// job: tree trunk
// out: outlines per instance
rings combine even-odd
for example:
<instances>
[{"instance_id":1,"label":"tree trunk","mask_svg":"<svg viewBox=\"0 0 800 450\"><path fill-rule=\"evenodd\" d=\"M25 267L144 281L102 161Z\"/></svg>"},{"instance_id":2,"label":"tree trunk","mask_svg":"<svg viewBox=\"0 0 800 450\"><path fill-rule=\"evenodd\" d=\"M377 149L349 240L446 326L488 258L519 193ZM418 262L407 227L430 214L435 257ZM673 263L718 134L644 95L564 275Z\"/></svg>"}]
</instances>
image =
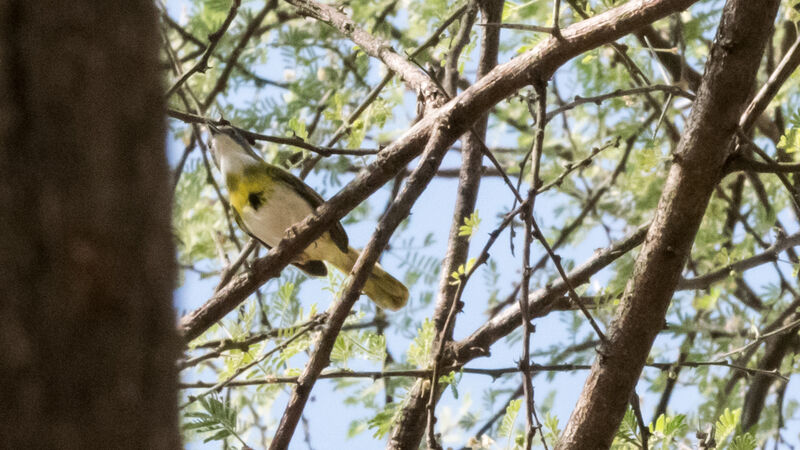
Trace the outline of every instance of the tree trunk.
<instances>
[{"instance_id":1,"label":"tree trunk","mask_svg":"<svg viewBox=\"0 0 800 450\"><path fill-rule=\"evenodd\" d=\"M155 9L149 0L107 2L87 1L0 0L0 213L0 381L0 448L178 448L176 357L179 349L171 302L175 271L170 225L170 192L164 148L165 133L162 92L158 70L158 36Z\"/></svg>"}]
</instances>

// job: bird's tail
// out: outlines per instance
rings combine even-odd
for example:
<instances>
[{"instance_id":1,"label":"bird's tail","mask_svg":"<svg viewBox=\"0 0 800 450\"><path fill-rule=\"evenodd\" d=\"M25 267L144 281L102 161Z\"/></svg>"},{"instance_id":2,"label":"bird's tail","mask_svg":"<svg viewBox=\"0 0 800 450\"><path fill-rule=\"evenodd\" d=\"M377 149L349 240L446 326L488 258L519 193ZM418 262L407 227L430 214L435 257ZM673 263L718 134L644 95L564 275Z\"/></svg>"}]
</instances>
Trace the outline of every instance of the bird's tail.
<instances>
[{"instance_id":1,"label":"bird's tail","mask_svg":"<svg viewBox=\"0 0 800 450\"><path fill-rule=\"evenodd\" d=\"M364 293L375 303L383 309L398 310L404 306L408 300L409 294L408 290L405 285L384 270L380 265L376 263L364 287ZM343 253L339 253L339 258L335 261L329 261L345 274L349 274L360 254L358 251L349 246L347 254Z\"/></svg>"}]
</instances>

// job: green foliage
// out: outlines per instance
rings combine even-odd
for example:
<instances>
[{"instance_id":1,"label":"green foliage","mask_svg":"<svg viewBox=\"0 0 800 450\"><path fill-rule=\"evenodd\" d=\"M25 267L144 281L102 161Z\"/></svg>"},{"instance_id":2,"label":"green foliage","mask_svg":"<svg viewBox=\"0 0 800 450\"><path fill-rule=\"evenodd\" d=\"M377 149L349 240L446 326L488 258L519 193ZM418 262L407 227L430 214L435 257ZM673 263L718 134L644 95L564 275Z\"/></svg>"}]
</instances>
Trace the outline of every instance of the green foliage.
<instances>
[{"instance_id":1,"label":"green foliage","mask_svg":"<svg viewBox=\"0 0 800 450\"><path fill-rule=\"evenodd\" d=\"M386 407L368 422L368 428L374 430L373 437L381 439L391 431L393 425L396 421L401 410L400 407L401 405L397 403L388 403Z\"/></svg>"},{"instance_id":2,"label":"green foliage","mask_svg":"<svg viewBox=\"0 0 800 450\"><path fill-rule=\"evenodd\" d=\"M179 261L183 264L190 264L205 260L216 260L217 254L214 236L217 232L223 236L226 232L221 208L218 202L213 199L212 189L206 182L208 174L202 163L198 161L194 161L186 167L176 187L172 219L177 242Z\"/></svg>"},{"instance_id":3,"label":"green foliage","mask_svg":"<svg viewBox=\"0 0 800 450\"><path fill-rule=\"evenodd\" d=\"M793 127L788 129L785 134L781 137L777 147L783 150L789 154L800 152L800 127Z\"/></svg>"},{"instance_id":4,"label":"green foliage","mask_svg":"<svg viewBox=\"0 0 800 450\"><path fill-rule=\"evenodd\" d=\"M300 120L296 117L293 117L289 120L288 125L289 129L291 130L293 135L301 139L306 140L308 137L308 132L306 128L305 122Z\"/></svg>"},{"instance_id":5,"label":"green foliage","mask_svg":"<svg viewBox=\"0 0 800 450\"><path fill-rule=\"evenodd\" d=\"M421 327L417 329L417 334L414 340L408 348L407 355L408 362L414 366L423 368L428 367L431 349L435 335L435 330L433 321L427 318L423 322Z\"/></svg>"},{"instance_id":6,"label":"green foliage","mask_svg":"<svg viewBox=\"0 0 800 450\"><path fill-rule=\"evenodd\" d=\"M460 264L457 270L452 272L450 278L451 278L450 285L456 285L460 283L473 268L476 262L477 262L475 258L471 258L467 260L466 264Z\"/></svg>"},{"instance_id":7,"label":"green foliage","mask_svg":"<svg viewBox=\"0 0 800 450\"><path fill-rule=\"evenodd\" d=\"M640 445L639 429L635 415L632 409L629 407L626 412L615 436L615 446L622 446L625 444Z\"/></svg>"},{"instance_id":8,"label":"green foliage","mask_svg":"<svg viewBox=\"0 0 800 450\"><path fill-rule=\"evenodd\" d=\"M454 398L459 399L459 394L457 388L463 374L464 373L458 373L453 371L448 374L439 377L439 383L450 387Z\"/></svg>"},{"instance_id":9,"label":"green foliage","mask_svg":"<svg viewBox=\"0 0 800 450\"><path fill-rule=\"evenodd\" d=\"M669 416L662 414L657 419L655 424L650 424L649 429L654 439L654 442L661 442L663 450L671 447L673 441L676 437L684 435L688 429L688 425L686 422L686 416L681 414L673 416Z\"/></svg>"},{"instance_id":10,"label":"green foliage","mask_svg":"<svg viewBox=\"0 0 800 450\"><path fill-rule=\"evenodd\" d=\"M188 412L184 415L191 420L183 425L184 430L188 430L203 434L213 433L212 435L205 438L204 442L228 440L226 439L232 436L242 441L237 432L237 418L238 412L226 402L220 400L214 396L207 396L198 400L198 402L204 411Z\"/></svg>"},{"instance_id":11,"label":"green foliage","mask_svg":"<svg viewBox=\"0 0 800 450\"><path fill-rule=\"evenodd\" d=\"M542 422L545 430L546 430L544 435L546 442L556 442L562 431L559 427L559 418L556 416L551 414L550 411L546 411Z\"/></svg>"},{"instance_id":12,"label":"green foliage","mask_svg":"<svg viewBox=\"0 0 800 450\"><path fill-rule=\"evenodd\" d=\"M481 221L477 209L468 217L464 217L464 224L459 227L458 236L467 236L471 238L477 231L479 227Z\"/></svg>"},{"instance_id":13,"label":"green foliage","mask_svg":"<svg viewBox=\"0 0 800 450\"><path fill-rule=\"evenodd\" d=\"M716 422L716 437L719 442L723 441L736 430L738 424L741 416L741 409L731 410L726 408Z\"/></svg>"},{"instance_id":14,"label":"green foliage","mask_svg":"<svg viewBox=\"0 0 800 450\"><path fill-rule=\"evenodd\" d=\"M744 433L746 434L736 436L728 447L728 450L755 450L757 447L757 442L754 436L749 433Z\"/></svg>"},{"instance_id":15,"label":"green foliage","mask_svg":"<svg viewBox=\"0 0 800 450\"><path fill-rule=\"evenodd\" d=\"M385 336L369 330L364 330L360 331L344 332L338 336L331 354L331 361L335 364L339 364L346 367L349 360L357 358L362 358L370 361L381 362L385 360L386 356L386 345Z\"/></svg>"},{"instance_id":16,"label":"green foliage","mask_svg":"<svg viewBox=\"0 0 800 450\"><path fill-rule=\"evenodd\" d=\"M698 297L695 297L693 304L694 308L698 310L706 310L713 309L719 299L721 292L719 288L713 288L709 294Z\"/></svg>"},{"instance_id":17,"label":"green foliage","mask_svg":"<svg viewBox=\"0 0 800 450\"><path fill-rule=\"evenodd\" d=\"M522 405L522 399L511 400L506 408L505 414L501 420L497 435L502 438L506 438L507 442L505 448L509 448L510 444L511 444L515 429L515 425L519 411Z\"/></svg>"}]
</instances>

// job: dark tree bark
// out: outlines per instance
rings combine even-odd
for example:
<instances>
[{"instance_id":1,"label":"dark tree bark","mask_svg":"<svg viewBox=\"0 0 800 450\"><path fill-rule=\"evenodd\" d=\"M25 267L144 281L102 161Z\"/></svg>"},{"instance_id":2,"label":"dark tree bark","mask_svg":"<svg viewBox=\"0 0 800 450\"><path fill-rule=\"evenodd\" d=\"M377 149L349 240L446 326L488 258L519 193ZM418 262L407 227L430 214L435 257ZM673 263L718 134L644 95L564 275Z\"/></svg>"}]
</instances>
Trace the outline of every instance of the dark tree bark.
<instances>
[{"instance_id":1,"label":"dark tree bark","mask_svg":"<svg viewBox=\"0 0 800 450\"><path fill-rule=\"evenodd\" d=\"M178 448L176 359L179 348L171 302L175 271L170 225L170 192L164 148L165 133L162 91L158 69L158 34L153 4L148 0L98 2L83 0L60 2L33 0L0 0L0 203L0 379L0 448Z\"/></svg>"},{"instance_id":2,"label":"dark tree bark","mask_svg":"<svg viewBox=\"0 0 800 450\"><path fill-rule=\"evenodd\" d=\"M667 178L654 220L635 265L633 276L623 295L617 315L608 332L608 340L599 351L576 406L556 449L609 448L656 335L663 328L666 312L713 190L723 175L723 165L730 152L740 118L749 98L766 41L770 35L779 2L775 0L756 2L745 0L729 0L725 6L709 60L684 134L676 151L674 163Z\"/></svg>"},{"instance_id":3,"label":"dark tree bark","mask_svg":"<svg viewBox=\"0 0 800 450\"><path fill-rule=\"evenodd\" d=\"M448 240L448 249L442 264L434 320L437 335L436 339L443 338L445 342L437 342L432 347L446 344L452 340L453 323L448 330L444 330L446 319L452 306L456 292L455 285L451 284L450 274L467 261L469 247L469 238L459 235L459 228L467 217L474 211L481 179L480 168L483 158L481 147L486 135L488 116L484 114L476 122L473 128L477 136L470 131L462 137L463 146L461 167L459 173L459 182L454 213ZM418 380L413 387L404 407L404 413L393 430L387 445L387 449L396 449L409 448L422 440L425 431L426 417L424 410L430 395L430 383L425 380ZM497 65L501 29L488 27L482 31L481 48L476 79L482 78ZM482 23L500 23L502 18L504 0L486 0L478 2ZM452 83L450 95L457 94L455 83ZM437 393L437 401L441 394L440 389Z\"/></svg>"},{"instance_id":4,"label":"dark tree bark","mask_svg":"<svg viewBox=\"0 0 800 450\"><path fill-rule=\"evenodd\" d=\"M745 396L740 423L743 430L747 431L757 425L766 402L766 398L772 385L776 382L776 378L760 373L751 378ZM770 339L765 347L764 353L757 365L758 369L768 371L779 370L785 357L792 354L793 349L797 348L798 340L797 332L799 327ZM782 325L788 325L800 318L800 313L794 313L787 318Z\"/></svg>"}]
</instances>

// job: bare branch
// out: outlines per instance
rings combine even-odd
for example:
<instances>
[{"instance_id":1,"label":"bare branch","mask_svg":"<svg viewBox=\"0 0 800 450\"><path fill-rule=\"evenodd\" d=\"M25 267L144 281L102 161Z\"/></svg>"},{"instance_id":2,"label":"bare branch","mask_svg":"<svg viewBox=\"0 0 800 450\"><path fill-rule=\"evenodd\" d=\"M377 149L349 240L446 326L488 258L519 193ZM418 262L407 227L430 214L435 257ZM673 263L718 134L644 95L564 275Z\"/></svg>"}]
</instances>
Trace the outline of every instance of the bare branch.
<instances>
[{"instance_id":1,"label":"bare branch","mask_svg":"<svg viewBox=\"0 0 800 450\"><path fill-rule=\"evenodd\" d=\"M226 64L216 81L214 85L202 104L202 111L206 111L213 102L218 94L225 89L227 82L243 51L268 13L277 7L277 0L269 0L254 18L249 23L240 37L227 59ZM211 53L207 48L207 54ZM214 52L212 47L211 52Z\"/></svg>"},{"instance_id":2,"label":"bare branch","mask_svg":"<svg viewBox=\"0 0 800 450\"><path fill-rule=\"evenodd\" d=\"M764 111L783 85L800 64L800 39L797 39L780 62L778 66L750 103L743 114L739 124L743 130L749 130L755 123L758 118Z\"/></svg>"},{"instance_id":3,"label":"bare branch","mask_svg":"<svg viewBox=\"0 0 800 450\"><path fill-rule=\"evenodd\" d=\"M648 85L650 86L639 87L625 90L619 89L607 94L588 97L575 96L573 101L554 110L547 113L546 120L549 121L559 114L563 113L583 104L592 103L598 105L603 101L608 99L657 91L661 91L669 93L673 95L679 96L694 100L695 96L677 86L671 85Z\"/></svg>"},{"instance_id":4,"label":"bare branch","mask_svg":"<svg viewBox=\"0 0 800 450\"><path fill-rule=\"evenodd\" d=\"M404 81L410 85L415 92L425 100L426 109L440 107L444 102L445 97L430 77L414 64L396 52L389 43L375 37L366 31L360 28L348 17L333 7L310 0L287 0L287 2L297 7L300 13L314 18L335 28L341 33L349 38L369 55L379 59L391 70L398 73Z\"/></svg>"},{"instance_id":5,"label":"bare branch","mask_svg":"<svg viewBox=\"0 0 800 450\"><path fill-rule=\"evenodd\" d=\"M179 88L194 74L198 72L204 73L208 67L208 61L220 40L227 30L235 17L242 0L233 0L229 11L224 21L216 31L208 35L209 43L204 52L200 60L180 77L166 93L165 97L170 97Z\"/></svg>"},{"instance_id":6,"label":"bare branch","mask_svg":"<svg viewBox=\"0 0 800 450\"><path fill-rule=\"evenodd\" d=\"M309 143L298 137L285 137L269 135L254 132L233 126L241 133L243 137L256 141L262 141L291 146L314 152L322 156L339 155L346 155L365 156L378 154L379 150L373 149L341 149L328 146L317 146ZM209 123L217 125L223 124L230 125L227 121L219 120L212 120L199 115L173 109L167 109L167 115L187 123L198 124L202 124Z\"/></svg>"},{"instance_id":7,"label":"bare branch","mask_svg":"<svg viewBox=\"0 0 800 450\"><path fill-rule=\"evenodd\" d=\"M709 287L714 283L725 279L730 276L732 272L740 273L767 263L772 262L777 260L779 254L788 248L800 245L800 232L787 237L779 237L774 243L761 253L728 265L701 276L689 279L682 279L677 286L676 290L699 289L705 289Z\"/></svg>"}]
</instances>

